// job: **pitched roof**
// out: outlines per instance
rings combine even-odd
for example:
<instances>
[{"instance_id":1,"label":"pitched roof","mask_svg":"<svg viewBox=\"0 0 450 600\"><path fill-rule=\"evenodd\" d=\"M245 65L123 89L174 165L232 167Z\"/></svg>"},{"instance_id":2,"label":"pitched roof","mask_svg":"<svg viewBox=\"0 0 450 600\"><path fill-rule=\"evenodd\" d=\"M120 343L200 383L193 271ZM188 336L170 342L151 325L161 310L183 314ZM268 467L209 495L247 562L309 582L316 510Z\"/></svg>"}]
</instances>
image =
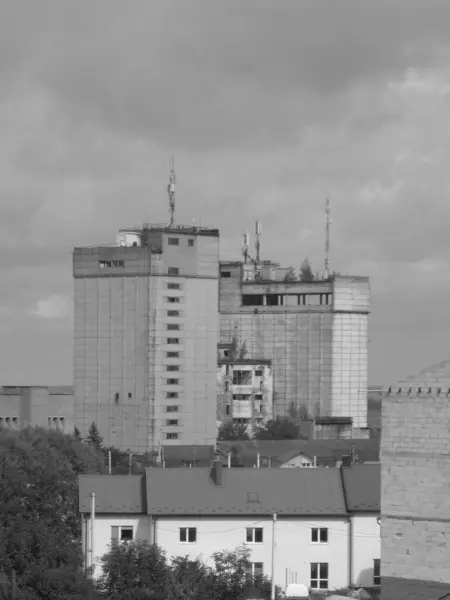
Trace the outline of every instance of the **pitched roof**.
<instances>
[{"instance_id":1,"label":"pitched roof","mask_svg":"<svg viewBox=\"0 0 450 600\"><path fill-rule=\"evenodd\" d=\"M358 464L351 467L341 469L347 508L349 512L380 512L381 488L381 464Z\"/></svg>"},{"instance_id":2,"label":"pitched roof","mask_svg":"<svg viewBox=\"0 0 450 600\"><path fill-rule=\"evenodd\" d=\"M95 507L97 512L104 513L132 513L137 514L146 512L146 494L143 475L81 475L79 478L79 511L83 513L90 512L91 508L91 501L90 494L95 492Z\"/></svg>"},{"instance_id":3,"label":"pitched roof","mask_svg":"<svg viewBox=\"0 0 450 600\"><path fill-rule=\"evenodd\" d=\"M450 388L450 360L445 360L440 363L427 367L415 374L409 376L387 387L394 387L396 388L404 386L419 385L432 387L438 385L443 387Z\"/></svg>"},{"instance_id":4,"label":"pitched roof","mask_svg":"<svg viewBox=\"0 0 450 600\"><path fill-rule=\"evenodd\" d=\"M166 467L179 467L184 466L186 462L196 462L196 466L208 466L214 457L214 445L199 445L195 446L191 445L163 445L163 454Z\"/></svg>"},{"instance_id":5,"label":"pitched roof","mask_svg":"<svg viewBox=\"0 0 450 600\"><path fill-rule=\"evenodd\" d=\"M171 469L146 469L148 514L185 515L208 515L216 514L227 515L248 514L269 515L275 513L282 515L347 515L341 477L338 469L300 469L294 473L289 469L232 469L222 468L222 485L215 484L211 476L211 469L205 468L191 469L179 468Z\"/></svg>"}]
</instances>

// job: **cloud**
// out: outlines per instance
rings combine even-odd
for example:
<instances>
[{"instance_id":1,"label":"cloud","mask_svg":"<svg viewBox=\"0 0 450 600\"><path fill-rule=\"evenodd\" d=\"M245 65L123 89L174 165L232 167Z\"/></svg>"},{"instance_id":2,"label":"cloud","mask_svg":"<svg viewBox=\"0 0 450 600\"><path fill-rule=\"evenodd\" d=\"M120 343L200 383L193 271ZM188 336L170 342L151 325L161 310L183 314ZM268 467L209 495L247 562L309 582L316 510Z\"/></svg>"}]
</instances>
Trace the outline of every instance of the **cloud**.
<instances>
[{"instance_id":1,"label":"cloud","mask_svg":"<svg viewBox=\"0 0 450 600\"><path fill-rule=\"evenodd\" d=\"M38 300L34 308L29 312L37 318L47 320L52 320L67 319L71 317L72 311L72 302L70 298L56 294L50 296L47 298Z\"/></svg>"}]
</instances>

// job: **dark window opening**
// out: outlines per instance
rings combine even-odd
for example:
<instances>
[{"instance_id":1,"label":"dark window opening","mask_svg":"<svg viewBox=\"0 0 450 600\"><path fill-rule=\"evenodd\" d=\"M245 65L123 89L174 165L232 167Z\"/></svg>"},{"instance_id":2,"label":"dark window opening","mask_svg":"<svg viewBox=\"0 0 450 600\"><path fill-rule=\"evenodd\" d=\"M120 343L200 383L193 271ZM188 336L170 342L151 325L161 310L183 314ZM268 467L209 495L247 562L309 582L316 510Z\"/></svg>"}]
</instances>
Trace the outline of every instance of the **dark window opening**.
<instances>
[{"instance_id":1,"label":"dark window opening","mask_svg":"<svg viewBox=\"0 0 450 600\"><path fill-rule=\"evenodd\" d=\"M168 240L168 245L178 246L179 244L179 238L169 237Z\"/></svg>"},{"instance_id":2,"label":"dark window opening","mask_svg":"<svg viewBox=\"0 0 450 600\"><path fill-rule=\"evenodd\" d=\"M197 529L195 528L190 528L184 527L179 529L179 541L185 543L195 543L197 540Z\"/></svg>"},{"instance_id":3,"label":"dark window opening","mask_svg":"<svg viewBox=\"0 0 450 600\"><path fill-rule=\"evenodd\" d=\"M228 357L229 356L229 352L230 351L226 350L224 352L224 357Z\"/></svg>"},{"instance_id":4,"label":"dark window opening","mask_svg":"<svg viewBox=\"0 0 450 600\"><path fill-rule=\"evenodd\" d=\"M173 440L178 439L178 433L167 433L166 435L166 439L169 440Z\"/></svg>"},{"instance_id":5,"label":"dark window opening","mask_svg":"<svg viewBox=\"0 0 450 600\"><path fill-rule=\"evenodd\" d=\"M180 330L180 325L177 323L171 323L167 324L167 330L176 331L176 330Z\"/></svg>"},{"instance_id":6,"label":"dark window opening","mask_svg":"<svg viewBox=\"0 0 450 600\"><path fill-rule=\"evenodd\" d=\"M170 419L171 420L167 420L166 424L168 425L166 426L178 426L178 420Z\"/></svg>"},{"instance_id":7,"label":"dark window opening","mask_svg":"<svg viewBox=\"0 0 450 600\"><path fill-rule=\"evenodd\" d=\"M267 295L266 296L266 305L269 306L277 306L282 303L279 302L280 299L280 296L276 294L269 294Z\"/></svg>"},{"instance_id":8,"label":"dark window opening","mask_svg":"<svg viewBox=\"0 0 450 600\"><path fill-rule=\"evenodd\" d=\"M243 294L242 297L242 306L263 306L263 295L253 294Z\"/></svg>"},{"instance_id":9,"label":"dark window opening","mask_svg":"<svg viewBox=\"0 0 450 600\"><path fill-rule=\"evenodd\" d=\"M166 407L166 412L178 412L178 406L176 405L170 405Z\"/></svg>"},{"instance_id":10,"label":"dark window opening","mask_svg":"<svg viewBox=\"0 0 450 600\"><path fill-rule=\"evenodd\" d=\"M167 352L166 355L167 358L179 358L179 352Z\"/></svg>"},{"instance_id":11,"label":"dark window opening","mask_svg":"<svg viewBox=\"0 0 450 600\"><path fill-rule=\"evenodd\" d=\"M177 379L167 379L166 381L167 385L177 385L179 384L179 380Z\"/></svg>"},{"instance_id":12,"label":"dark window opening","mask_svg":"<svg viewBox=\"0 0 450 600\"><path fill-rule=\"evenodd\" d=\"M132 394L130 391L128 394L128 398L131 399L132 398Z\"/></svg>"},{"instance_id":13,"label":"dark window opening","mask_svg":"<svg viewBox=\"0 0 450 600\"><path fill-rule=\"evenodd\" d=\"M194 239L189 239L188 242L188 246L193 247L194 245Z\"/></svg>"},{"instance_id":14,"label":"dark window opening","mask_svg":"<svg viewBox=\"0 0 450 600\"><path fill-rule=\"evenodd\" d=\"M328 528L312 528L311 531L311 541L314 543L327 543L328 541Z\"/></svg>"},{"instance_id":15,"label":"dark window opening","mask_svg":"<svg viewBox=\"0 0 450 600\"><path fill-rule=\"evenodd\" d=\"M180 284L176 283L168 283L167 285L167 289L172 290L179 290L180 288Z\"/></svg>"},{"instance_id":16,"label":"dark window opening","mask_svg":"<svg viewBox=\"0 0 450 600\"><path fill-rule=\"evenodd\" d=\"M124 261L122 260L113 260L111 261L99 261L99 264L100 268L105 268L120 267L124 267Z\"/></svg>"},{"instance_id":17,"label":"dark window opening","mask_svg":"<svg viewBox=\"0 0 450 600\"><path fill-rule=\"evenodd\" d=\"M167 392L166 394L166 398L169 399L178 399L179 397L179 396L178 392Z\"/></svg>"},{"instance_id":18,"label":"dark window opening","mask_svg":"<svg viewBox=\"0 0 450 600\"><path fill-rule=\"evenodd\" d=\"M263 370L259 369L256 369L255 372L255 376L258 377L262 377L263 375Z\"/></svg>"},{"instance_id":19,"label":"dark window opening","mask_svg":"<svg viewBox=\"0 0 450 600\"><path fill-rule=\"evenodd\" d=\"M121 527L120 536L121 541L132 541L133 539L133 527Z\"/></svg>"},{"instance_id":20,"label":"dark window opening","mask_svg":"<svg viewBox=\"0 0 450 600\"><path fill-rule=\"evenodd\" d=\"M380 586L381 580L381 563L380 559L374 559L374 569L373 582L374 586Z\"/></svg>"},{"instance_id":21,"label":"dark window opening","mask_svg":"<svg viewBox=\"0 0 450 600\"><path fill-rule=\"evenodd\" d=\"M118 404L119 400L119 393L116 393L115 396L115 403Z\"/></svg>"},{"instance_id":22,"label":"dark window opening","mask_svg":"<svg viewBox=\"0 0 450 600\"><path fill-rule=\"evenodd\" d=\"M313 589L321 589L325 590L328 589L328 563L311 563L311 570L310 587Z\"/></svg>"},{"instance_id":23,"label":"dark window opening","mask_svg":"<svg viewBox=\"0 0 450 600\"><path fill-rule=\"evenodd\" d=\"M233 385L251 385L252 383L252 374L250 370L234 370L233 373Z\"/></svg>"},{"instance_id":24,"label":"dark window opening","mask_svg":"<svg viewBox=\"0 0 450 600\"><path fill-rule=\"evenodd\" d=\"M246 542L249 543L263 543L263 528L247 528L246 531Z\"/></svg>"},{"instance_id":25,"label":"dark window opening","mask_svg":"<svg viewBox=\"0 0 450 600\"><path fill-rule=\"evenodd\" d=\"M230 413L230 405L226 405L226 415L228 415L229 417Z\"/></svg>"},{"instance_id":26,"label":"dark window opening","mask_svg":"<svg viewBox=\"0 0 450 600\"><path fill-rule=\"evenodd\" d=\"M221 278L231 278L231 272L229 271L222 271L221 274Z\"/></svg>"},{"instance_id":27,"label":"dark window opening","mask_svg":"<svg viewBox=\"0 0 450 600\"><path fill-rule=\"evenodd\" d=\"M179 365L167 365L166 367L166 371L171 372L179 371Z\"/></svg>"},{"instance_id":28,"label":"dark window opening","mask_svg":"<svg viewBox=\"0 0 450 600\"><path fill-rule=\"evenodd\" d=\"M167 340L167 344L179 344L179 338L168 338Z\"/></svg>"},{"instance_id":29,"label":"dark window opening","mask_svg":"<svg viewBox=\"0 0 450 600\"><path fill-rule=\"evenodd\" d=\"M168 270L168 275L171 276L175 276L179 275L179 268L175 267L169 267Z\"/></svg>"},{"instance_id":30,"label":"dark window opening","mask_svg":"<svg viewBox=\"0 0 450 600\"><path fill-rule=\"evenodd\" d=\"M167 312L167 316L170 317L178 317L180 316L180 312L177 310L168 310Z\"/></svg>"},{"instance_id":31,"label":"dark window opening","mask_svg":"<svg viewBox=\"0 0 450 600\"><path fill-rule=\"evenodd\" d=\"M168 297L167 299L168 303L178 303L180 302L180 298L178 297Z\"/></svg>"}]
</instances>

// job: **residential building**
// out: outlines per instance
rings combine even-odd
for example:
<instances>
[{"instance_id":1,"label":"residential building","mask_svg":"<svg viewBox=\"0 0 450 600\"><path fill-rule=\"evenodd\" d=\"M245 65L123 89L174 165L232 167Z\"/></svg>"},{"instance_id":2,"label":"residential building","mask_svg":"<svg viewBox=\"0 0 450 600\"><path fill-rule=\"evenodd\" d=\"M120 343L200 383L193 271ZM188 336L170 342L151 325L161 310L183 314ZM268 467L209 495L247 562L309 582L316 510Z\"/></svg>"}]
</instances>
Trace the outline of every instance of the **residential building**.
<instances>
[{"instance_id":1,"label":"residential building","mask_svg":"<svg viewBox=\"0 0 450 600\"><path fill-rule=\"evenodd\" d=\"M73 409L73 386L0 386L0 429L20 430L28 426L36 426L58 430L64 433L73 433L74 428Z\"/></svg>"},{"instance_id":2,"label":"residential building","mask_svg":"<svg viewBox=\"0 0 450 600\"><path fill-rule=\"evenodd\" d=\"M329 590L354 585L377 585L376 566L380 556L379 521L379 466L357 467L353 473L346 474L346 469L302 469L294 471L283 469L225 469L218 459L210 467L193 469L146 469L145 476L81 476L79 480L79 504L83 519L83 543L87 564L91 565L91 494L95 493L94 546L94 563L97 577L101 571L98 559L107 552L111 542L144 539L161 546L168 556L188 555L192 560L198 557L211 565L213 552L245 546L251 551L251 570L272 577L272 563L275 583L285 589L290 582L303 583L312 589Z\"/></svg>"},{"instance_id":3,"label":"residential building","mask_svg":"<svg viewBox=\"0 0 450 600\"><path fill-rule=\"evenodd\" d=\"M273 415L285 416L296 410L301 416L338 417L351 418L354 429L367 428L367 389L368 317L370 309L370 293L369 278L337 275L308 282L289 279L288 270L268 261L260 262L220 262L220 344L237 344L239 348L245 346L247 359L266 359L271 361L274 382Z\"/></svg>"},{"instance_id":4,"label":"residential building","mask_svg":"<svg viewBox=\"0 0 450 600\"><path fill-rule=\"evenodd\" d=\"M74 299L74 361L75 421L82 434L86 434L92 422L96 422L105 444L138 452L154 451L161 444L212 444L216 438L216 381L217 373L216 350L219 339L218 290L219 234L218 229L187 226L146 225L119 232L115 245L75 248L73 253Z\"/></svg>"},{"instance_id":5,"label":"residential building","mask_svg":"<svg viewBox=\"0 0 450 600\"><path fill-rule=\"evenodd\" d=\"M248 359L218 358L217 390L217 419L222 423L229 421L246 425L251 435L258 426L272 418L273 392L273 381L270 361L254 359Z\"/></svg>"},{"instance_id":6,"label":"residential building","mask_svg":"<svg viewBox=\"0 0 450 600\"><path fill-rule=\"evenodd\" d=\"M381 510L382 516L382 560L381 567L383 600L404 599L412 600L441 598L450 594L450 573L449 569L450 549L450 496L448 483L450 479L450 440L449 433L450 411L450 361L446 361L386 388L382 408L382 444L381 448L382 478Z\"/></svg>"}]
</instances>

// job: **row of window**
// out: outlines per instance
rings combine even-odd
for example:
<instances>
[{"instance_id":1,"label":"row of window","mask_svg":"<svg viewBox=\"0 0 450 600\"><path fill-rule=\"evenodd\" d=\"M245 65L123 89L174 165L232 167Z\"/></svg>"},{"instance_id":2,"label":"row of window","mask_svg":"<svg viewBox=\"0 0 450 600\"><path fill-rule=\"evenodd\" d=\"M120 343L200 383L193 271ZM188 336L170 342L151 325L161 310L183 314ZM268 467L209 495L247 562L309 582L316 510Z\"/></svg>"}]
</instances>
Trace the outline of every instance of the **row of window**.
<instances>
[{"instance_id":1,"label":"row of window","mask_svg":"<svg viewBox=\"0 0 450 600\"><path fill-rule=\"evenodd\" d=\"M169 237L168 240L168 245L177 246L179 246L180 238L174 237ZM189 247L193 247L194 245L194 239L188 239L188 245Z\"/></svg>"},{"instance_id":2,"label":"row of window","mask_svg":"<svg viewBox=\"0 0 450 600\"><path fill-rule=\"evenodd\" d=\"M327 590L329 586L329 563L324 562L320 563L314 562L310 564L310 585L311 589ZM125 526L112 526L111 531L111 541L133 541L133 527ZM196 543L197 539L197 529L192 527L181 527L179 530L179 543ZM246 528L246 543L262 543L263 537L263 528ZM264 572L264 567L263 563L257 562L255 563L249 563L247 569L247 575L254 577L262 576ZM373 586L380 586L381 570L380 559L374 559L373 578ZM328 528L312 528L311 533L312 541L322 541L320 537L324 536L328 540Z\"/></svg>"},{"instance_id":3,"label":"row of window","mask_svg":"<svg viewBox=\"0 0 450 600\"><path fill-rule=\"evenodd\" d=\"M332 305L332 293L319 293L315 294L311 293L312 294L242 294L241 301L242 306L305 306Z\"/></svg>"}]
</instances>

